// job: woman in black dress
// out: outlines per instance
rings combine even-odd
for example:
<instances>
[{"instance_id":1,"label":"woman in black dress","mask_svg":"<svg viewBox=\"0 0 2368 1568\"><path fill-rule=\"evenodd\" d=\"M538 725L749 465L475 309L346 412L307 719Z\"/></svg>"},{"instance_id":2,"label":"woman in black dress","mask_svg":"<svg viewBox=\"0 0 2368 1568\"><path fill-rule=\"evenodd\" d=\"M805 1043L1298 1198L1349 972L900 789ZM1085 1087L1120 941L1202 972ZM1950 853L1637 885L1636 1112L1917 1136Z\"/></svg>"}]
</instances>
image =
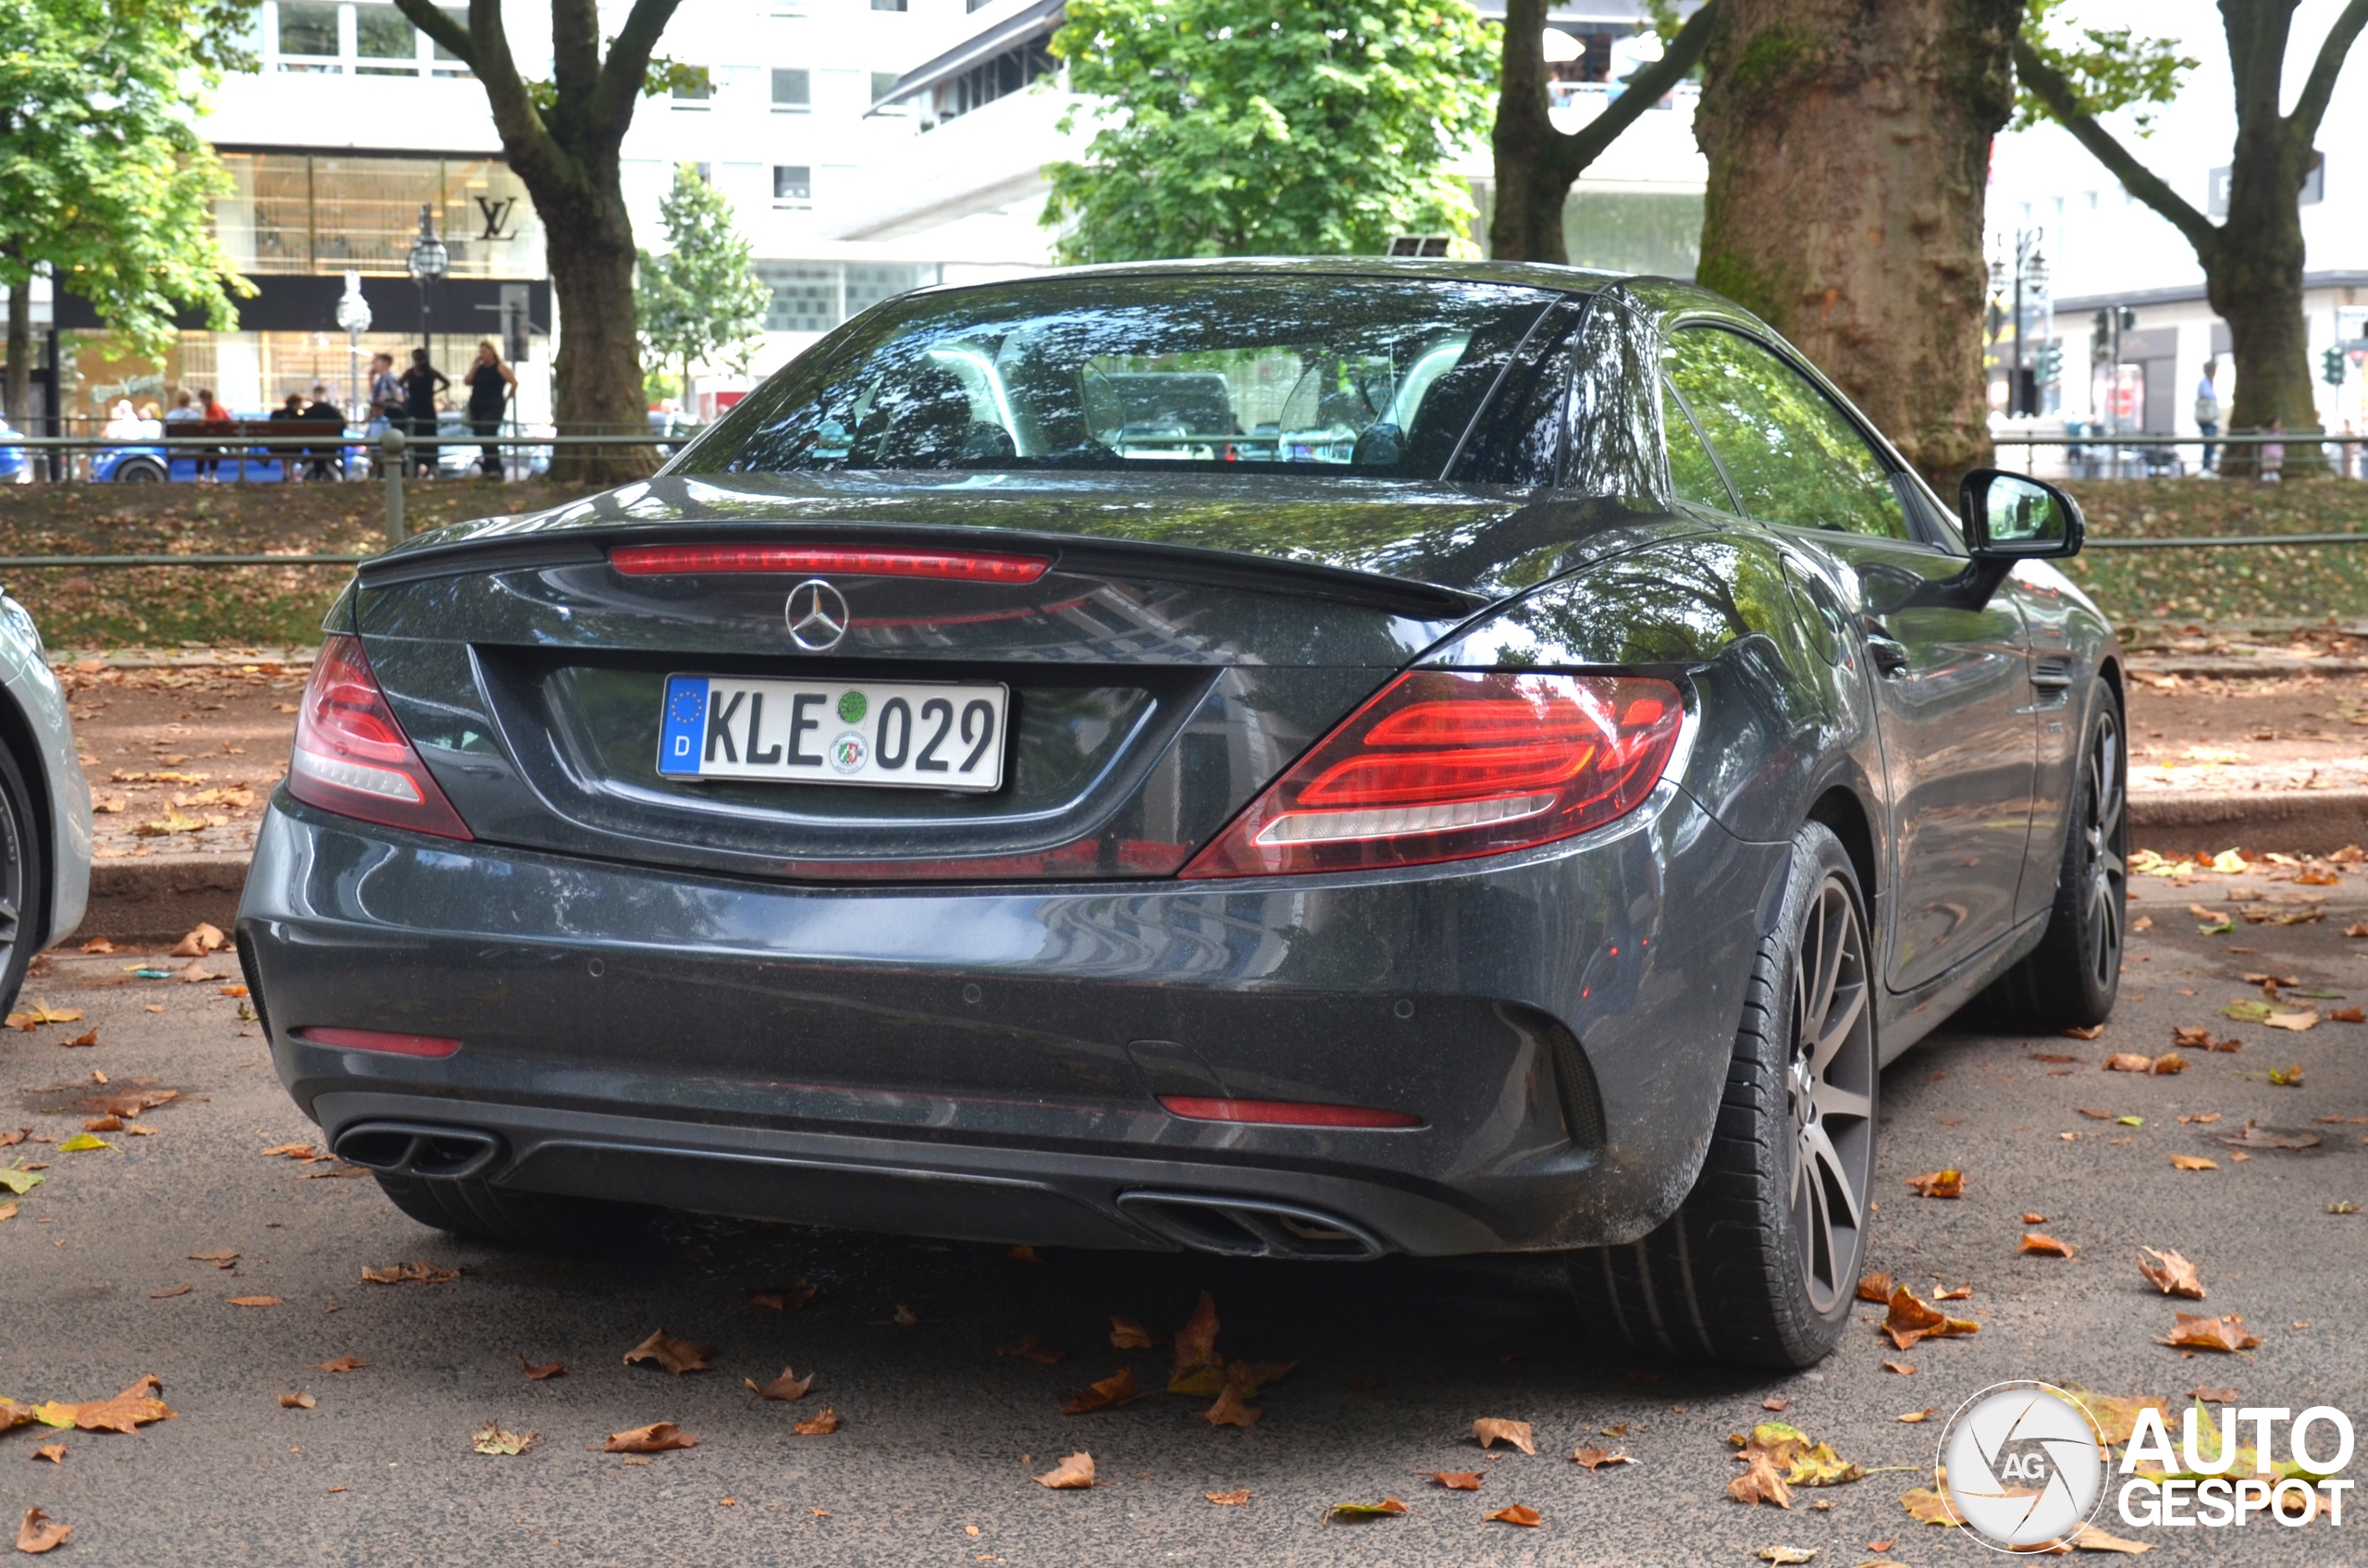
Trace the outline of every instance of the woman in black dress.
<instances>
[{"instance_id":1,"label":"woman in black dress","mask_svg":"<svg viewBox=\"0 0 2368 1568\"><path fill-rule=\"evenodd\" d=\"M411 365L401 377L406 413L413 443L408 450L414 471L431 475L436 472L438 419L436 402L438 393L450 388L450 379L430 364L426 349L411 350Z\"/></svg>"},{"instance_id":2,"label":"woman in black dress","mask_svg":"<svg viewBox=\"0 0 2368 1568\"><path fill-rule=\"evenodd\" d=\"M464 377L469 389L467 411L473 432L484 441L479 464L484 477L499 479L506 474L499 450L493 442L516 379L513 370L501 361L498 349L491 340L480 340L476 360Z\"/></svg>"}]
</instances>

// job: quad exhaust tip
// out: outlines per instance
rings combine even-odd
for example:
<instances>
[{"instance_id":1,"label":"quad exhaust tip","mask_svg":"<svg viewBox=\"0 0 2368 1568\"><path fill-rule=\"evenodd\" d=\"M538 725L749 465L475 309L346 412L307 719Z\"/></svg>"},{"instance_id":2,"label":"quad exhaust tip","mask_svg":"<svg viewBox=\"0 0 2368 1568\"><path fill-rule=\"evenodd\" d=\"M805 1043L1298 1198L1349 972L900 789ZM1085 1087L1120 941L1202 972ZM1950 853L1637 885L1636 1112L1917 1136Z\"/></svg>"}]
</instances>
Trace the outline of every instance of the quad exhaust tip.
<instances>
[{"instance_id":1,"label":"quad exhaust tip","mask_svg":"<svg viewBox=\"0 0 2368 1568\"><path fill-rule=\"evenodd\" d=\"M1131 1191L1117 1196L1117 1206L1130 1218L1185 1248L1229 1256L1324 1261L1369 1261L1389 1250L1366 1228L1337 1216L1295 1204L1251 1198L1161 1191Z\"/></svg>"},{"instance_id":2,"label":"quad exhaust tip","mask_svg":"<svg viewBox=\"0 0 2368 1568\"><path fill-rule=\"evenodd\" d=\"M340 1158L380 1173L442 1179L460 1179L477 1175L495 1161L502 1152L502 1142L495 1135L475 1130L433 1124L376 1121L359 1123L339 1133L332 1150Z\"/></svg>"}]
</instances>

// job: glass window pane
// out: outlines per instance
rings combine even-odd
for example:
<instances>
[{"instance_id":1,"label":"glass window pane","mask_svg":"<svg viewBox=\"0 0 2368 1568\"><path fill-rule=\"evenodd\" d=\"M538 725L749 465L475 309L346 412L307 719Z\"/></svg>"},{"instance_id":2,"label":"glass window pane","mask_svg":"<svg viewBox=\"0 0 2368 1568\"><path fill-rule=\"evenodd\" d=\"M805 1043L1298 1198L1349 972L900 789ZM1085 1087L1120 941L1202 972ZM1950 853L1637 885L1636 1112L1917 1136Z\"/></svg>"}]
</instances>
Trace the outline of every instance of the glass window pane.
<instances>
[{"instance_id":1,"label":"glass window pane","mask_svg":"<svg viewBox=\"0 0 2368 1568\"><path fill-rule=\"evenodd\" d=\"M1675 498L1725 512L1734 511L1735 503L1711 455L1672 386L1663 379L1663 424Z\"/></svg>"},{"instance_id":2,"label":"glass window pane","mask_svg":"<svg viewBox=\"0 0 2368 1568\"><path fill-rule=\"evenodd\" d=\"M771 69L771 103L775 107L791 108L809 108L811 102L810 72L803 68L776 68Z\"/></svg>"},{"instance_id":3,"label":"glass window pane","mask_svg":"<svg viewBox=\"0 0 2368 1568\"><path fill-rule=\"evenodd\" d=\"M811 199L811 166L772 166L773 198L777 201L804 201Z\"/></svg>"},{"instance_id":4,"label":"glass window pane","mask_svg":"<svg viewBox=\"0 0 2368 1568\"><path fill-rule=\"evenodd\" d=\"M1670 374L1721 461L1747 515L1766 522L1881 537L1910 537L1902 502L1884 463L1844 414L1819 389L1766 348L1736 333L1710 327L1678 332L1671 345Z\"/></svg>"},{"instance_id":5,"label":"glass window pane","mask_svg":"<svg viewBox=\"0 0 2368 1568\"><path fill-rule=\"evenodd\" d=\"M338 6L307 0L283 0L278 8L278 52L282 55L337 57L340 55Z\"/></svg>"},{"instance_id":6,"label":"glass window pane","mask_svg":"<svg viewBox=\"0 0 2368 1568\"><path fill-rule=\"evenodd\" d=\"M706 471L991 467L1117 470L1157 462L1232 473L1306 471L1437 478L1523 336L1557 295L1526 288L1466 282L1234 277L1037 281L927 296L892 304L823 356L805 355L752 394L703 450ZM844 288L850 315L894 283L909 289L918 278L869 276L908 268L848 266Z\"/></svg>"},{"instance_id":7,"label":"glass window pane","mask_svg":"<svg viewBox=\"0 0 2368 1568\"><path fill-rule=\"evenodd\" d=\"M901 72L870 72L870 100L876 104L892 93L901 77Z\"/></svg>"},{"instance_id":8,"label":"glass window pane","mask_svg":"<svg viewBox=\"0 0 2368 1568\"><path fill-rule=\"evenodd\" d=\"M361 5L356 6L357 53L364 59L415 60L417 33L412 23L391 5Z\"/></svg>"}]
</instances>

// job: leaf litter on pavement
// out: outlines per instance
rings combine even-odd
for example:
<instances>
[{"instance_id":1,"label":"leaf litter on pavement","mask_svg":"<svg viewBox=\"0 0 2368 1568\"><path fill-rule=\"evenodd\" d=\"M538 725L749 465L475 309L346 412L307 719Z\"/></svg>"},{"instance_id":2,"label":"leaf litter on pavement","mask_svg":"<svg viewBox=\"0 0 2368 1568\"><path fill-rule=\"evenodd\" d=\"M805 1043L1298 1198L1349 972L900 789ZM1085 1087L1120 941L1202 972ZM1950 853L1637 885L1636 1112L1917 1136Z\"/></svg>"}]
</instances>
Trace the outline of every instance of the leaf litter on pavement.
<instances>
[{"instance_id":1,"label":"leaf litter on pavement","mask_svg":"<svg viewBox=\"0 0 2368 1568\"><path fill-rule=\"evenodd\" d=\"M1952 1318L1930 1306L1903 1286L1895 1286L1890 1298L1887 1315L1879 1329L1891 1339L1896 1350L1906 1351L1925 1339L1968 1336L1979 1332L1980 1325L1974 1320Z\"/></svg>"}]
</instances>

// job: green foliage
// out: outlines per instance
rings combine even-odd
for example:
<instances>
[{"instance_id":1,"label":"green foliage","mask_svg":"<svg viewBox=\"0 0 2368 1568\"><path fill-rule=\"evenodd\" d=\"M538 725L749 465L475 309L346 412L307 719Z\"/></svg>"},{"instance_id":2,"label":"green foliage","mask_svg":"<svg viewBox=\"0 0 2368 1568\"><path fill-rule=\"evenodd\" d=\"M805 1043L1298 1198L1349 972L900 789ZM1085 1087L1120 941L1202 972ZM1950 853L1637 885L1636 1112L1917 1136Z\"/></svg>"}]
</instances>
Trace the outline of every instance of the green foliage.
<instances>
[{"instance_id":1,"label":"green foliage","mask_svg":"<svg viewBox=\"0 0 2368 1568\"><path fill-rule=\"evenodd\" d=\"M217 331L236 327L230 293L253 293L212 236L212 202L228 188L228 177L191 124L218 69L251 62L241 43L253 0L0 0L0 282L20 285L43 267L62 287L90 301L111 327L144 353L160 354L171 344L177 306L201 307Z\"/></svg>"},{"instance_id":2,"label":"green foliage","mask_svg":"<svg viewBox=\"0 0 2368 1568\"><path fill-rule=\"evenodd\" d=\"M651 56L639 93L644 98L672 97L679 89L687 94L703 95L713 89L710 72L708 67L691 65L662 55ZM558 105L558 90L554 80L548 78L527 80L524 84L528 99L538 113L548 117ZM612 52L616 42L613 36L604 40L603 54ZM233 0L216 0L227 5Z\"/></svg>"},{"instance_id":3,"label":"green foliage","mask_svg":"<svg viewBox=\"0 0 2368 1568\"><path fill-rule=\"evenodd\" d=\"M1462 0L1360 0L1349 6L1292 0L1254 7L1231 0L1073 0L1052 49L1067 62L1072 89L1101 103L1069 112L1095 128L1083 161L1052 164L1044 224L1058 229L1061 258L1073 262L1263 253L1379 253L1394 233L1465 233L1474 209L1448 164L1457 151L1488 131L1498 63L1490 31Z\"/></svg>"},{"instance_id":4,"label":"green foliage","mask_svg":"<svg viewBox=\"0 0 2368 1568\"><path fill-rule=\"evenodd\" d=\"M2084 113L2095 117L2124 108L2134 108L2133 124L2140 137L2152 133L2153 106L2175 101L2182 75L2198 68L2198 59L2179 54L2171 40L2136 35L2132 28L2080 29L2069 39L2062 12L2070 0L2028 0L2020 36L2029 46L2071 83ZM2022 130L2055 117L2026 85L2018 85L2013 130Z\"/></svg>"},{"instance_id":5,"label":"green foliage","mask_svg":"<svg viewBox=\"0 0 2368 1568\"><path fill-rule=\"evenodd\" d=\"M743 369L762 335L771 290L752 274L753 247L734 228L730 204L687 164L677 167L673 184L660 210L670 250L660 256L639 251L635 291L639 331L644 345L658 361L681 365L687 384L691 364L701 362Z\"/></svg>"}]
</instances>

